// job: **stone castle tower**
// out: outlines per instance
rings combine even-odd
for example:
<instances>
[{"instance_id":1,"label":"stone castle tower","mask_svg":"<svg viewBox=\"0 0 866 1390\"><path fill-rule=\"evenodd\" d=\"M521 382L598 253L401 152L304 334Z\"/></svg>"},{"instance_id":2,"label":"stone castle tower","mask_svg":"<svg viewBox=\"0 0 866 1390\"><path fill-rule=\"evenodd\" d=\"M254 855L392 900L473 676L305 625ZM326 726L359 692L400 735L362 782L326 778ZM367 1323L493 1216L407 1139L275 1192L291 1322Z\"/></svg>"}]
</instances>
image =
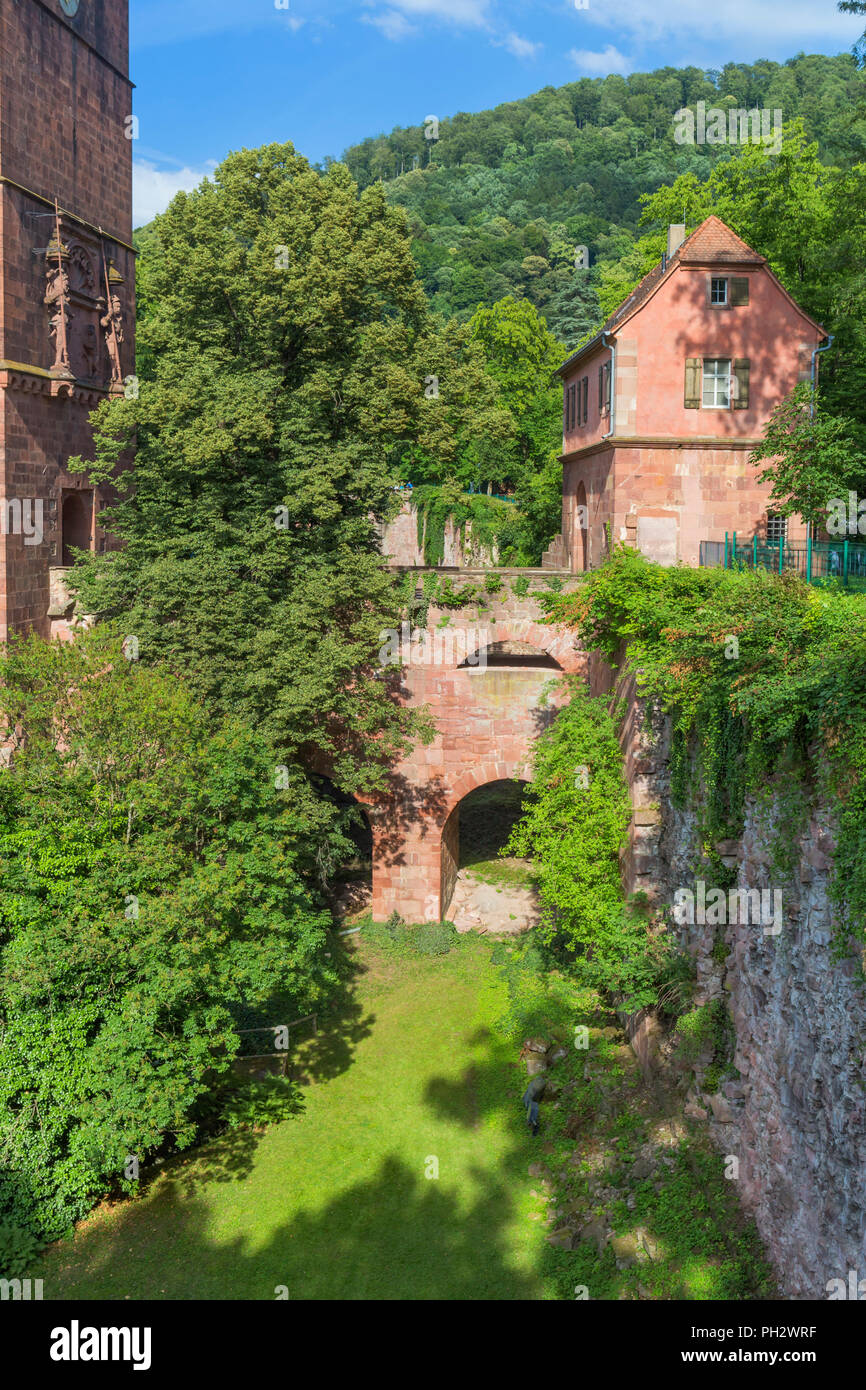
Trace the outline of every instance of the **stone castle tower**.
<instances>
[{"instance_id":1,"label":"stone castle tower","mask_svg":"<svg viewBox=\"0 0 866 1390\"><path fill-rule=\"evenodd\" d=\"M134 252L131 244L132 86L128 77L128 0L0 0L0 642L10 630L34 630L44 636L63 631L70 604L63 576L72 559L69 547L103 550L109 544L96 519L109 494L66 470L70 456L92 457L91 411L108 395L121 394L134 370Z\"/></svg>"}]
</instances>

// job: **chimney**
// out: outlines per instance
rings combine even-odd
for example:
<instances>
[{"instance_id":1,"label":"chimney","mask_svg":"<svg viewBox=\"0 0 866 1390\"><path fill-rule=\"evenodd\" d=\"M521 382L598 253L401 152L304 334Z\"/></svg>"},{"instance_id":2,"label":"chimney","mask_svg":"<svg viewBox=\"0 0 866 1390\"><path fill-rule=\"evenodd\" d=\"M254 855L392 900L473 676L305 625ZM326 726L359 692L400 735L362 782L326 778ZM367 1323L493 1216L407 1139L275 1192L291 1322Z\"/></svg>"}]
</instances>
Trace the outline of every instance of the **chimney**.
<instances>
[{"instance_id":1,"label":"chimney","mask_svg":"<svg viewBox=\"0 0 866 1390\"><path fill-rule=\"evenodd\" d=\"M668 226L667 243L667 258L670 259L682 244L686 238L686 228L685 224L672 224Z\"/></svg>"}]
</instances>

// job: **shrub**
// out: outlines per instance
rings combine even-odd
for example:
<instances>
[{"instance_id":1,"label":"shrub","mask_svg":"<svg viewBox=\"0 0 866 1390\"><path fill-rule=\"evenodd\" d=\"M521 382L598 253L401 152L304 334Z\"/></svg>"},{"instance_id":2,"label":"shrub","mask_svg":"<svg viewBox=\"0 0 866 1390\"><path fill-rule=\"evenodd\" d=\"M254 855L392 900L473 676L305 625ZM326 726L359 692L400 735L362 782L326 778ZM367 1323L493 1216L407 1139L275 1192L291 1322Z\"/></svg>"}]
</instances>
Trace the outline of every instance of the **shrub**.
<instances>
[{"instance_id":1,"label":"shrub","mask_svg":"<svg viewBox=\"0 0 866 1390\"><path fill-rule=\"evenodd\" d=\"M300 848L312 838L301 787L276 791L273 754L266 743L240 722L215 723L177 679L123 657L120 645L104 627L68 644L14 639L0 665L0 711L19 735L11 766L0 769L0 1219L49 1239L60 1235L104 1194L122 1185L128 1154L144 1160L165 1149L180 1150L194 1143L229 1077L240 1043L236 1015L245 1006L263 1004L280 991L302 1015L329 993L336 976L325 954L330 916L318 909L299 872Z\"/></svg>"},{"instance_id":2,"label":"shrub","mask_svg":"<svg viewBox=\"0 0 866 1390\"><path fill-rule=\"evenodd\" d=\"M425 922L414 929L414 936L412 943L417 951L422 954L433 955L443 955L449 953L459 938L456 928L450 921L440 921L438 922Z\"/></svg>"},{"instance_id":3,"label":"shrub","mask_svg":"<svg viewBox=\"0 0 866 1390\"><path fill-rule=\"evenodd\" d=\"M16 1278L26 1274L27 1269L40 1249L41 1243L35 1233L30 1229L16 1225L8 1221L1 1221L0 1226L0 1278Z\"/></svg>"},{"instance_id":4,"label":"shrub","mask_svg":"<svg viewBox=\"0 0 866 1390\"><path fill-rule=\"evenodd\" d=\"M513 831L506 853L533 859L541 906L538 937L559 958L567 961L578 983L619 1000L629 1011L655 1003L656 951L643 913L626 907L622 900L619 857L632 813L615 726L603 699L591 699L573 682L573 696L535 745L534 776L526 794L525 814Z\"/></svg>"}]
</instances>

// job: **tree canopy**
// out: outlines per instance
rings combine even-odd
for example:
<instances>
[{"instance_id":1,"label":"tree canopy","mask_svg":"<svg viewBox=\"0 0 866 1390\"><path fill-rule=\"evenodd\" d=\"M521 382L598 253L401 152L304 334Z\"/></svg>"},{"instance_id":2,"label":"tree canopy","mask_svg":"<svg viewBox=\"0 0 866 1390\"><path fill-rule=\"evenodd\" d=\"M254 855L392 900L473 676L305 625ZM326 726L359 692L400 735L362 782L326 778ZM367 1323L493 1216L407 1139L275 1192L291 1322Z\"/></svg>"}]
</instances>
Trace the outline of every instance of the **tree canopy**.
<instances>
[{"instance_id":1,"label":"tree canopy","mask_svg":"<svg viewBox=\"0 0 866 1390\"><path fill-rule=\"evenodd\" d=\"M15 733L11 764L0 770L0 1220L41 1237L58 1237L102 1194L120 1188L131 1156L143 1167L156 1152L187 1147L207 1124L226 1121L234 1105L250 1114L283 1113L293 1104L290 1084L240 1086L231 1077L242 1011L280 997L284 1015L267 1021L280 1025L308 1012L333 989L335 975L325 952L329 919L310 891L310 846L323 815L292 786L280 791L268 743L238 720L216 721L175 678L124 658L121 640L103 627L69 644L13 639L0 660L0 719Z\"/></svg>"}]
</instances>

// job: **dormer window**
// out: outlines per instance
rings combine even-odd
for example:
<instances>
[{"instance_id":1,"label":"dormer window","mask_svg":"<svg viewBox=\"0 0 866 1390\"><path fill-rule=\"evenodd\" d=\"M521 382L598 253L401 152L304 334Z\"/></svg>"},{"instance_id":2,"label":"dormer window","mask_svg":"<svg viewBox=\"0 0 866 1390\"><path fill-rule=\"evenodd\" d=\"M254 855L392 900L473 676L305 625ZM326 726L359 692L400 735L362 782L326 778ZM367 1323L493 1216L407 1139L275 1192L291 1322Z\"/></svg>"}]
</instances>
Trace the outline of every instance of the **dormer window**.
<instances>
[{"instance_id":1,"label":"dormer window","mask_svg":"<svg viewBox=\"0 0 866 1390\"><path fill-rule=\"evenodd\" d=\"M723 309L746 306L749 304L749 276L720 276L708 274L706 278L706 302L709 307Z\"/></svg>"}]
</instances>

